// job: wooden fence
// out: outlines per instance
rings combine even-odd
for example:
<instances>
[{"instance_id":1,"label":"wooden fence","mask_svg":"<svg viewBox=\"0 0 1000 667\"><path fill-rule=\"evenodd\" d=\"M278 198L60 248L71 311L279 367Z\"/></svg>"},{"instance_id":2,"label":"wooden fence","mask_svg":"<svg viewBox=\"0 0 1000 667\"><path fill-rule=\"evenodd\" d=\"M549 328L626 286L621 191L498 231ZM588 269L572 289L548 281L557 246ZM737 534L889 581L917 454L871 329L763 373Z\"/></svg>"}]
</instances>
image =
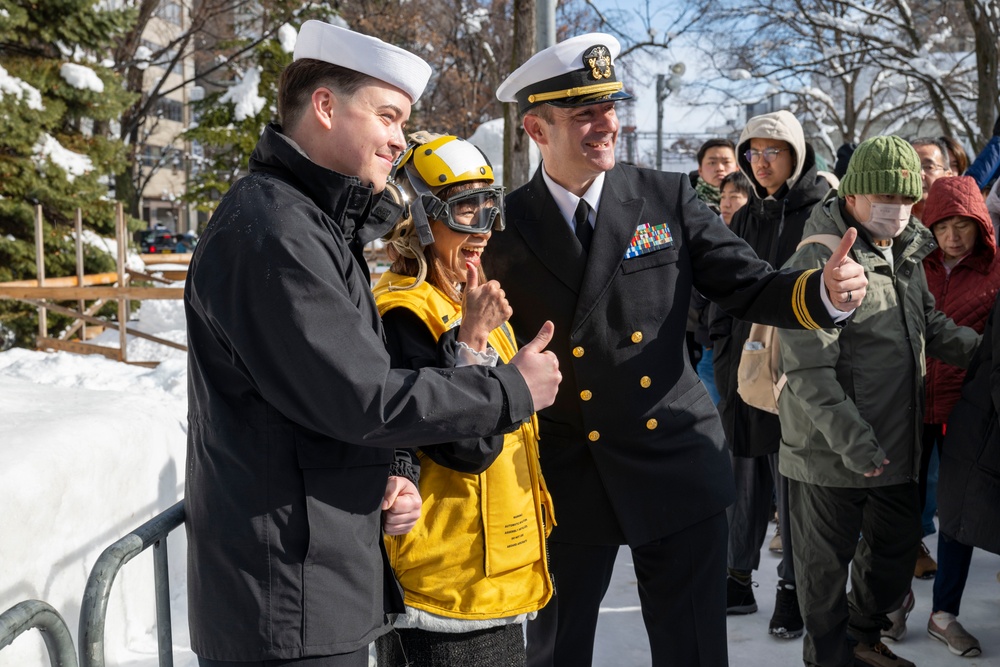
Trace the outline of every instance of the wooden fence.
<instances>
[{"instance_id":1,"label":"wooden fence","mask_svg":"<svg viewBox=\"0 0 1000 667\"><path fill-rule=\"evenodd\" d=\"M76 261L77 276L45 278L42 206L36 206L35 232L37 280L0 282L0 298L16 300L36 306L38 313L37 348L43 350L62 350L82 354L97 354L122 362L151 367L160 363L155 361L129 361L127 357L127 336L131 335L185 351L187 346L128 327L130 300L168 299L183 299L183 287L152 287L132 284L133 280L171 285L185 277L190 255L177 254L157 255L142 255L148 271L126 269L127 233L123 208L119 202L115 211L116 272L85 275L83 269L82 214L78 208L75 219ZM88 342L87 324L119 331L119 343L117 347L101 346ZM75 321L57 339L48 335L47 315L49 311L71 317ZM117 301L117 321L96 316L97 312L110 301ZM167 269L155 271L156 263L174 265Z\"/></svg>"}]
</instances>

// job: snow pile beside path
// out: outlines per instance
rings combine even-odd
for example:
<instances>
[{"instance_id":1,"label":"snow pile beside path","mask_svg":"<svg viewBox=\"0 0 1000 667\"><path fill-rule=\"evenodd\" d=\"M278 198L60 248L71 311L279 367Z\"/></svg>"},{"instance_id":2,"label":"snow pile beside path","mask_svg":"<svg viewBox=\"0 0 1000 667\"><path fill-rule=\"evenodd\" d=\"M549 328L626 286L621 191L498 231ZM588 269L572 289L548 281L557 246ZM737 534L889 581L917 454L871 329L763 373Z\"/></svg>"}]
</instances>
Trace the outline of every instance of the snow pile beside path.
<instances>
[{"instance_id":1,"label":"snow pile beside path","mask_svg":"<svg viewBox=\"0 0 1000 667\"><path fill-rule=\"evenodd\" d=\"M130 337L128 353L130 359L146 357L164 361L155 369L117 363L97 355L85 356L14 349L0 353L0 454L5 462L0 468L0 539L3 566L0 570L0 612L26 599L42 599L55 607L69 626L76 646L82 596L91 568L106 547L182 498L186 439L186 353ZM108 666L154 667L157 663L151 551L145 551L123 567L112 588L105 638ZM182 529L168 538L176 667L193 667L197 664L188 647L185 595L185 541ZM185 341L181 301L146 301L140 309L138 327L171 340ZM32 629L0 653L0 667L49 664L41 634ZM117 345L117 331L104 333Z\"/></svg>"}]
</instances>

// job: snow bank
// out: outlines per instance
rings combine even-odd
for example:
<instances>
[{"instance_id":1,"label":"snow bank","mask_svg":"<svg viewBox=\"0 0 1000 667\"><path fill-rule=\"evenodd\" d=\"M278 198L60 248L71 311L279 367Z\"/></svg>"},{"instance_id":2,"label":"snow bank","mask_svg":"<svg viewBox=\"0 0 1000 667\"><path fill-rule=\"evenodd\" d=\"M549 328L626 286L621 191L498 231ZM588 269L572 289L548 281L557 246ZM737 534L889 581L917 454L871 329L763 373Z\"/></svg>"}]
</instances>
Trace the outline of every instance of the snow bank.
<instances>
[{"instance_id":1,"label":"snow bank","mask_svg":"<svg viewBox=\"0 0 1000 667\"><path fill-rule=\"evenodd\" d=\"M101 357L13 349L0 354L0 450L5 462L0 468L0 532L4 567L0 568L0 612L25 599L41 599L55 606L69 626L76 646L82 596L91 568L105 548L183 497L186 426L186 354L139 339L129 339L129 358L164 359L155 370L118 363ZM113 587L104 639L108 666L155 667L157 660L151 551L145 551L123 567ZM186 542L182 528L168 537L176 667L195 667L196 662L188 647L184 564ZM138 312L142 329L172 340L184 341L183 309L180 301L146 301ZM0 653L0 667L49 664L41 634L32 629ZM117 344L117 331L106 335Z\"/></svg>"}]
</instances>

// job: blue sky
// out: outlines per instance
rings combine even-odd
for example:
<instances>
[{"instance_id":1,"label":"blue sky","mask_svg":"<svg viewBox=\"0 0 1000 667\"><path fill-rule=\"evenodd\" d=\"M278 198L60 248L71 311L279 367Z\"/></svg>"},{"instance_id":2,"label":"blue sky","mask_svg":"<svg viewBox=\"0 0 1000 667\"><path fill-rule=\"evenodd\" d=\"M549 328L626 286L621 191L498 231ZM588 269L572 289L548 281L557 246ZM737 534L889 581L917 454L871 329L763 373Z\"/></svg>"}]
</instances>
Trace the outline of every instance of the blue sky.
<instances>
[{"instance_id":1,"label":"blue sky","mask_svg":"<svg viewBox=\"0 0 1000 667\"><path fill-rule=\"evenodd\" d=\"M682 37L672 41L671 49L655 52L635 52L618 62L619 74L625 82L626 88L637 97L634 104L635 124L640 132L655 132L657 111L655 83L657 74L670 75L671 66L681 61L687 70L681 80L681 89L669 95L664 103L664 132L703 133L732 121L741 127L743 120L742 110L732 106L705 104L695 106L684 102L696 99L696 92L689 87L691 82L697 81L704 71L699 65L705 57L683 42L688 38ZM645 0L595 0L594 5L617 26L623 26L630 35L645 38L646 28L638 14L648 9ZM650 24L657 32L658 37L670 30L674 15L687 3L667 3L650 1L648 10L651 16ZM704 93L698 93L701 101L707 98Z\"/></svg>"}]
</instances>

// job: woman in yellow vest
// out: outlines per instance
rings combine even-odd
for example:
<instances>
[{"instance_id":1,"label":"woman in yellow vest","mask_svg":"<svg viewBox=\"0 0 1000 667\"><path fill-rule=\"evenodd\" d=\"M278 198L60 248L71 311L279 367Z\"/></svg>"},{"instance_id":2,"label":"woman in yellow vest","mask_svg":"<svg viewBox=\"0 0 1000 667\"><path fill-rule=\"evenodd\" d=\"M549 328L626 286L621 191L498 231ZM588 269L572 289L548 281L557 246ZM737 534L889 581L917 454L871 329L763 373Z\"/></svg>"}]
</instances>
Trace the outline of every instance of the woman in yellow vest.
<instances>
[{"instance_id":1,"label":"woman in yellow vest","mask_svg":"<svg viewBox=\"0 0 1000 667\"><path fill-rule=\"evenodd\" d=\"M379 665L506 667L525 664L522 622L547 603L553 592L547 566L545 538L554 524L550 498L542 480L538 459L537 424L535 416L512 432L460 446L441 445L418 450L423 515L409 534L384 537L390 561L404 591L407 613L397 618L394 631L377 642ZM493 186L493 173L488 160L477 147L454 136L431 136L419 132L398 166L396 181L409 196L408 216L387 236L392 267L373 288L394 366L412 368L506 364L517 351L514 334L506 320L512 312L497 282L486 282L479 261L493 230L503 228L503 188Z\"/></svg>"}]
</instances>

